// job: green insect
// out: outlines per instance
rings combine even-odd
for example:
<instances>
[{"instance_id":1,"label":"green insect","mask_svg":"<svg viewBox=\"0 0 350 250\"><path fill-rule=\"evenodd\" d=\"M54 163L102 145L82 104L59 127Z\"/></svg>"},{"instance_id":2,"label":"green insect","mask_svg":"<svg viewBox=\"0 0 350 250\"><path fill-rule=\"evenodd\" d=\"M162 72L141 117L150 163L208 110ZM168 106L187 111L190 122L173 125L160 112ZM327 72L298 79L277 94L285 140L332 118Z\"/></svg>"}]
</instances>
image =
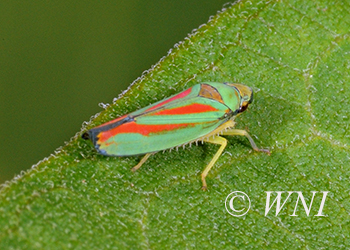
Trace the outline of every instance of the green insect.
<instances>
[{"instance_id":1,"label":"green insect","mask_svg":"<svg viewBox=\"0 0 350 250\"><path fill-rule=\"evenodd\" d=\"M195 85L175 95L141 109L91 129L82 135L83 139L90 139L99 153L108 156L129 156L145 154L141 161L132 168L132 172L138 170L151 155L159 151L173 148L199 141L221 145L212 159L201 174L202 184L202 189L207 189L206 178L208 173L220 156L227 144L227 140L220 135L238 135L247 137L252 147L256 151L261 151L270 154L270 150L258 148L250 135L244 130L234 129L235 124L234 119L244 111L245 111L253 99L253 93L251 88L242 84L230 83L204 82Z\"/></svg>"}]
</instances>

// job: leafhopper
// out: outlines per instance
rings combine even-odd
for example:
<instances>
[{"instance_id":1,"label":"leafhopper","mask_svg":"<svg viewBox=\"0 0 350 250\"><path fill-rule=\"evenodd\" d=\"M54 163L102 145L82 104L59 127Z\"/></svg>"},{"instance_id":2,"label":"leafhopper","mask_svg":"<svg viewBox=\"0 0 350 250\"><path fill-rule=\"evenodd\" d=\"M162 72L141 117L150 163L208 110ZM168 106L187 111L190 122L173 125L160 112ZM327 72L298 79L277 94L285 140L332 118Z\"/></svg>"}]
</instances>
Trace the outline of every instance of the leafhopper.
<instances>
[{"instance_id":1,"label":"leafhopper","mask_svg":"<svg viewBox=\"0 0 350 250\"><path fill-rule=\"evenodd\" d=\"M91 129L81 136L85 139L90 139L99 153L106 156L125 156L144 155L140 162L130 170L135 171L141 167L151 155L159 151L174 148L200 141L221 145L219 149L205 168L201 175L202 185L202 189L207 189L206 178L210 170L221 155L227 144L227 140L220 135L238 135L247 137L252 147L256 151L261 151L270 154L269 150L258 148L252 138L246 130L234 129L235 124L234 119L244 111L245 111L253 99L253 92L251 88L242 84L234 83L203 82L195 85L175 95L136 111L113 120Z\"/></svg>"}]
</instances>

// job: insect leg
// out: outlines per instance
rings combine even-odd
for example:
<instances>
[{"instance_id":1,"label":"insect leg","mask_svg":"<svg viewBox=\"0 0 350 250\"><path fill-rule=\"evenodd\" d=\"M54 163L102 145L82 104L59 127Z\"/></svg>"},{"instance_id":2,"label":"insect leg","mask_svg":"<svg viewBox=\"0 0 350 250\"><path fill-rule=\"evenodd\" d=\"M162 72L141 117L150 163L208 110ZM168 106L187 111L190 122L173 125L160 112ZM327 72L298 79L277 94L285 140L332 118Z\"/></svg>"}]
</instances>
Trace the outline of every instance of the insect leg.
<instances>
[{"instance_id":1,"label":"insect leg","mask_svg":"<svg viewBox=\"0 0 350 250\"><path fill-rule=\"evenodd\" d=\"M249 135L247 131L243 130L235 129L231 129L226 131L225 132L224 130L223 135L235 135L246 136L248 139L253 149L256 151L264 152L270 155L270 151L267 149L262 149L258 148L251 136Z\"/></svg>"},{"instance_id":2,"label":"insect leg","mask_svg":"<svg viewBox=\"0 0 350 250\"><path fill-rule=\"evenodd\" d=\"M134 172L140 168L147 160L153 153L149 153L145 155L137 165L132 168L131 169L132 172Z\"/></svg>"},{"instance_id":3,"label":"insect leg","mask_svg":"<svg viewBox=\"0 0 350 250\"><path fill-rule=\"evenodd\" d=\"M219 149L204 170L201 175L202 183L202 189L204 190L208 189L207 188L206 180L205 179L208 173L218 159L222 153L227 144L227 140L225 138L218 136L214 136L216 137L212 137L204 139L203 141L215 144L217 144L221 145Z\"/></svg>"}]
</instances>

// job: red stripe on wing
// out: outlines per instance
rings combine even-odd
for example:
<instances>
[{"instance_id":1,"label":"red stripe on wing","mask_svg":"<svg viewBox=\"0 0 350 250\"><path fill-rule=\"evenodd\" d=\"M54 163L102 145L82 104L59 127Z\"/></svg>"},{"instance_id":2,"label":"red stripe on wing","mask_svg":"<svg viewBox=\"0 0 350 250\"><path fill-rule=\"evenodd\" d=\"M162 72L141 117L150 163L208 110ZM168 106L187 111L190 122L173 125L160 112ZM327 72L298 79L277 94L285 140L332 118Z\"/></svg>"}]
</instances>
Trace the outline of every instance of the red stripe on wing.
<instances>
[{"instance_id":1,"label":"red stripe on wing","mask_svg":"<svg viewBox=\"0 0 350 250\"><path fill-rule=\"evenodd\" d=\"M127 117L127 115L124 115L108 122L102 124L96 127L97 128L107 125L117 122Z\"/></svg>"},{"instance_id":2,"label":"red stripe on wing","mask_svg":"<svg viewBox=\"0 0 350 250\"><path fill-rule=\"evenodd\" d=\"M195 103L193 104L181 107L178 107L171 109L162 110L158 112L153 114L154 115L179 115L197 113L201 113L214 111L218 111L219 110L215 108L210 105Z\"/></svg>"},{"instance_id":3,"label":"red stripe on wing","mask_svg":"<svg viewBox=\"0 0 350 250\"><path fill-rule=\"evenodd\" d=\"M190 88L178 94L173 97L162 102L152 107L151 107L145 111L150 111L155 109L159 107L164 105L165 104L175 100L178 99L182 98L190 94L192 89L193 88Z\"/></svg>"},{"instance_id":4,"label":"red stripe on wing","mask_svg":"<svg viewBox=\"0 0 350 250\"><path fill-rule=\"evenodd\" d=\"M100 142L101 141L105 141L114 136L118 134L125 133L138 133L147 136L152 133L159 133L167 131L169 131L180 128L183 128L196 125L194 123L172 124L150 125L138 124L134 122L128 122L110 130L101 132L98 136Z\"/></svg>"}]
</instances>

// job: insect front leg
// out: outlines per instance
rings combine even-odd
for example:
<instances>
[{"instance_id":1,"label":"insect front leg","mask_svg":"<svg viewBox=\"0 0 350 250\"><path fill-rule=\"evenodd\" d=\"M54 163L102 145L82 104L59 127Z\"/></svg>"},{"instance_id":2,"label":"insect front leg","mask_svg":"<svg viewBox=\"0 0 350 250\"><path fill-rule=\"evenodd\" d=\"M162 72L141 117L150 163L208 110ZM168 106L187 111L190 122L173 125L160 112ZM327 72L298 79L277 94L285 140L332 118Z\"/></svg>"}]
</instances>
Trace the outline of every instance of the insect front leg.
<instances>
[{"instance_id":1,"label":"insect front leg","mask_svg":"<svg viewBox=\"0 0 350 250\"><path fill-rule=\"evenodd\" d=\"M253 149L256 151L264 152L270 155L270 151L267 149L262 149L258 148L251 136L249 135L247 131L243 130L235 129L231 129L226 131L225 132L224 130L223 135L238 135L247 137Z\"/></svg>"},{"instance_id":2,"label":"insect front leg","mask_svg":"<svg viewBox=\"0 0 350 250\"><path fill-rule=\"evenodd\" d=\"M134 172L140 168L147 160L153 153L149 153L145 155L137 165L132 168L131 169L132 172Z\"/></svg>"},{"instance_id":3,"label":"insect front leg","mask_svg":"<svg viewBox=\"0 0 350 250\"><path fill-rule=\"evenodd\" d=\"M207 186L206 181L205 179L208 173L218 159L222 153L227 144L227 140L225 138L218 136L214 136L216 137L212 137L205 139L203 139L203 141L215 144L217 144L221 145L219 149L204 170L201 175L202 183L202 188L203 190L207 190Z\"/></svg>"}]
</instances>

